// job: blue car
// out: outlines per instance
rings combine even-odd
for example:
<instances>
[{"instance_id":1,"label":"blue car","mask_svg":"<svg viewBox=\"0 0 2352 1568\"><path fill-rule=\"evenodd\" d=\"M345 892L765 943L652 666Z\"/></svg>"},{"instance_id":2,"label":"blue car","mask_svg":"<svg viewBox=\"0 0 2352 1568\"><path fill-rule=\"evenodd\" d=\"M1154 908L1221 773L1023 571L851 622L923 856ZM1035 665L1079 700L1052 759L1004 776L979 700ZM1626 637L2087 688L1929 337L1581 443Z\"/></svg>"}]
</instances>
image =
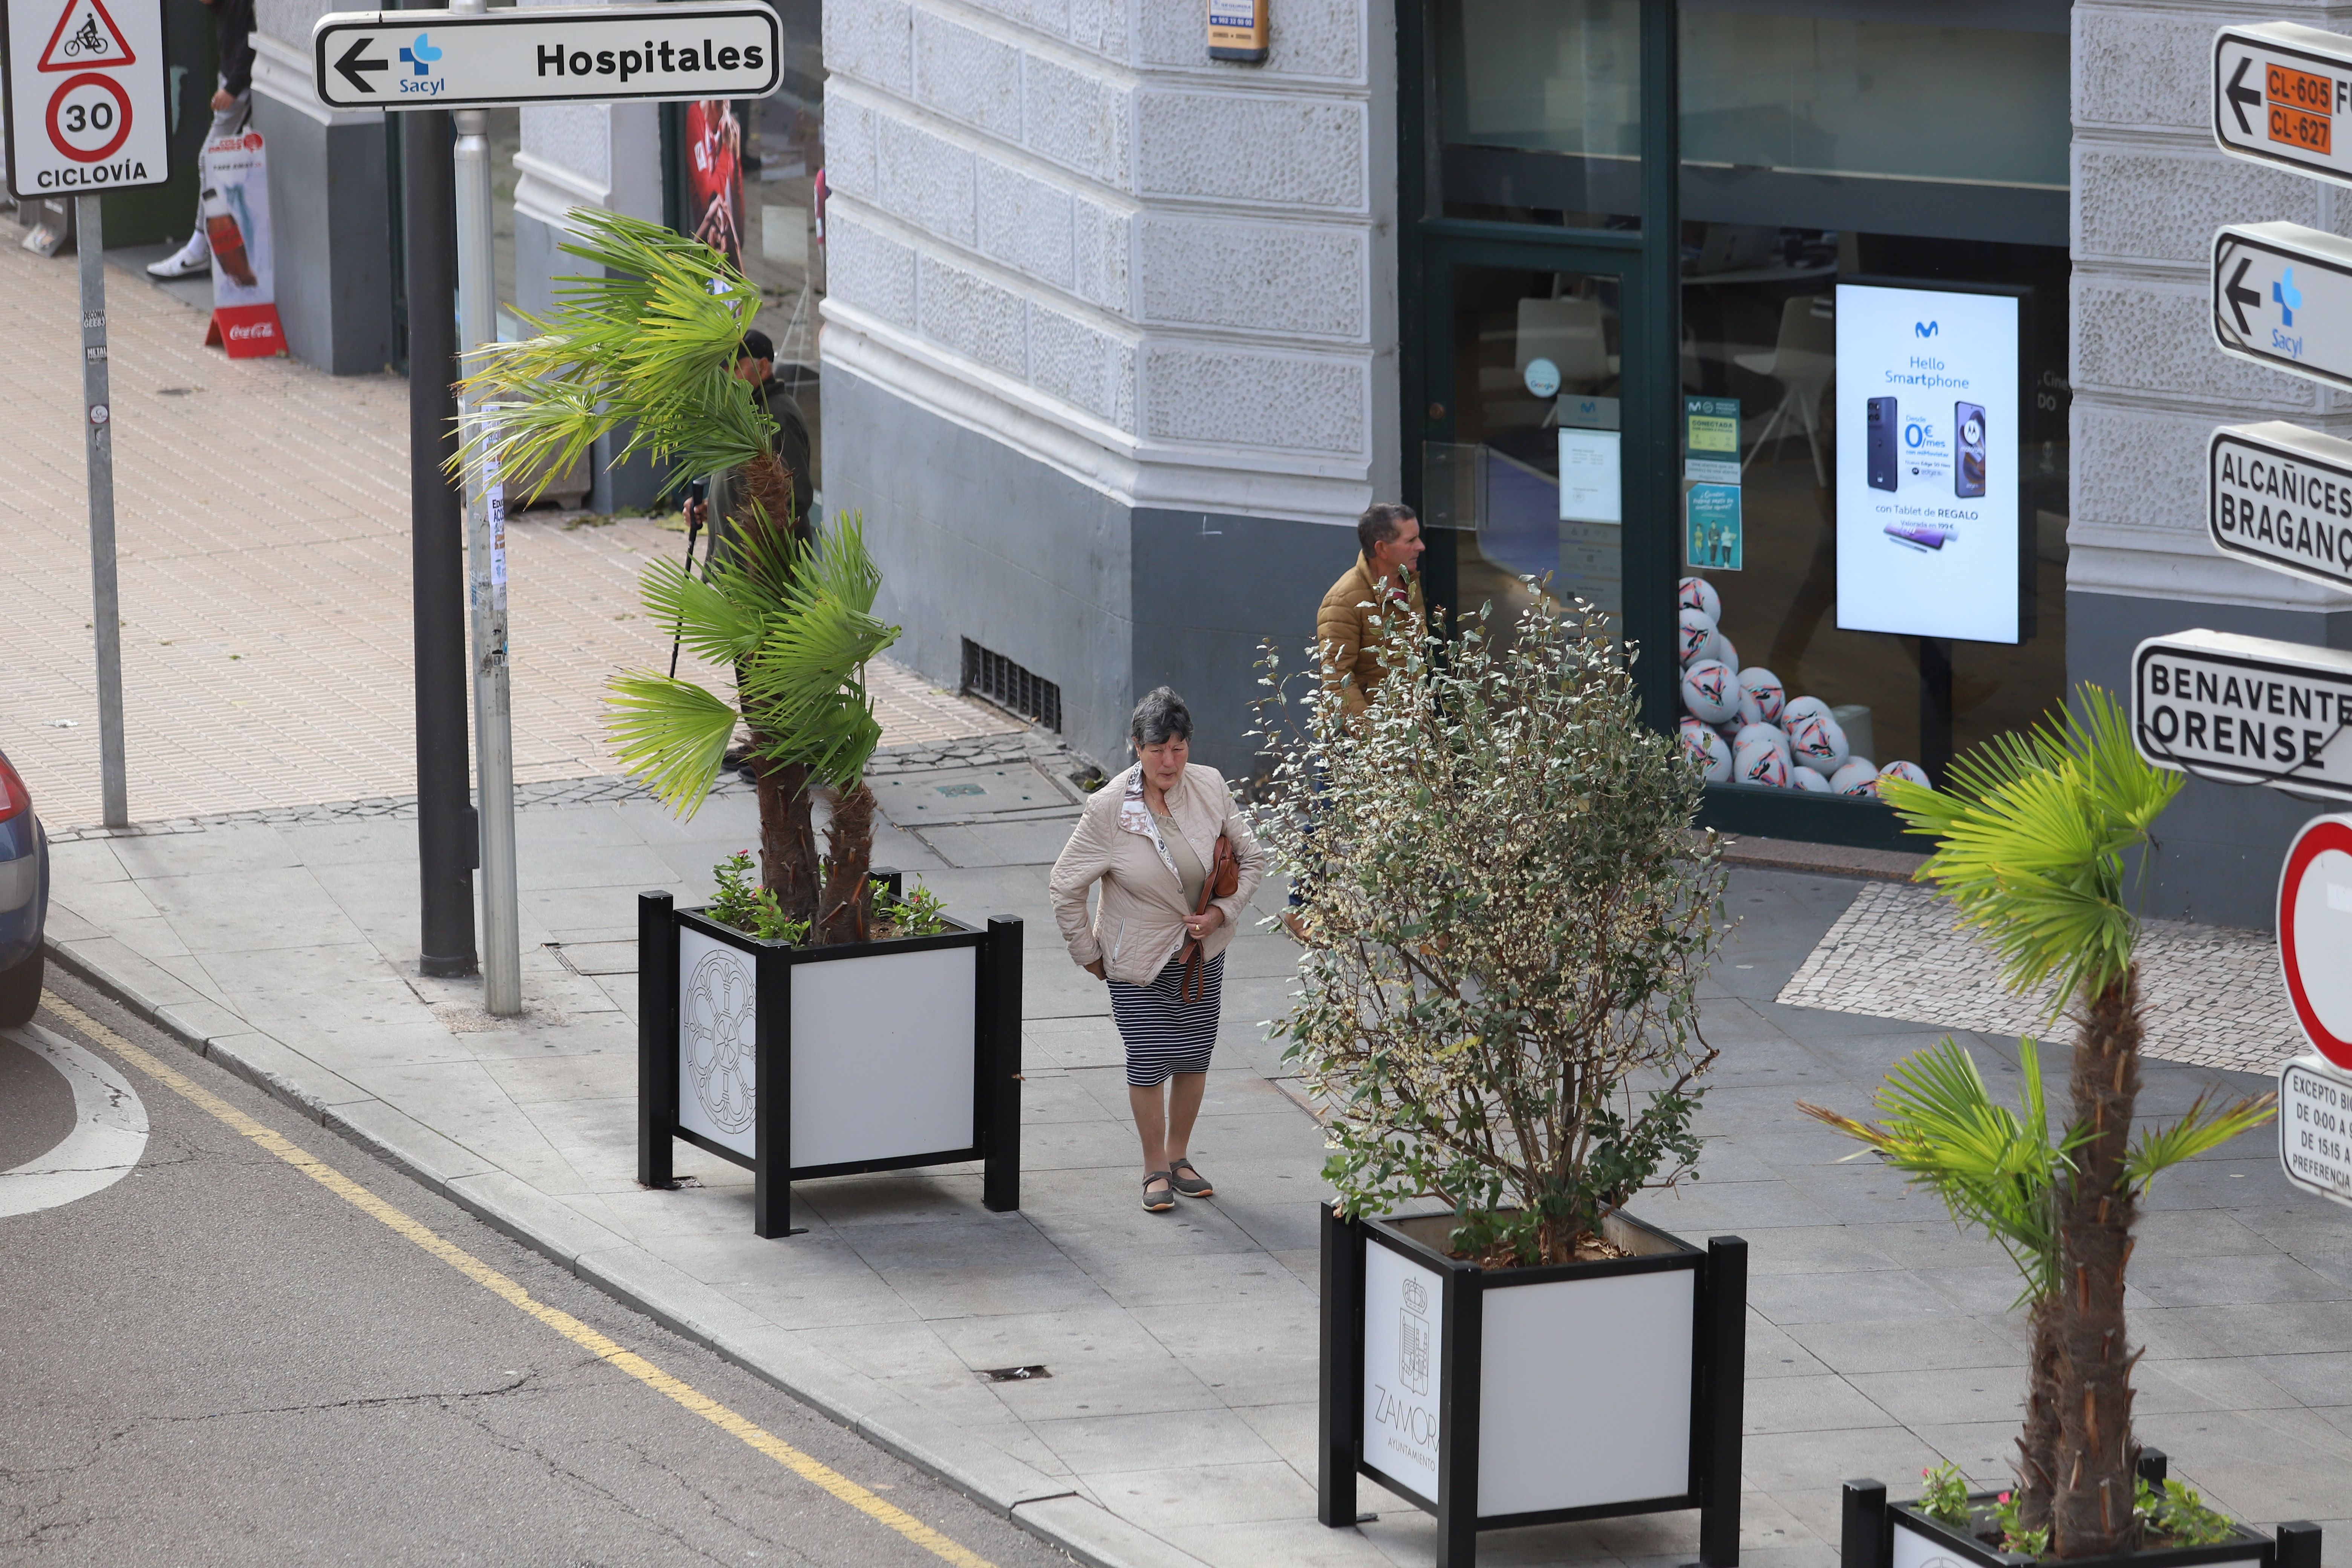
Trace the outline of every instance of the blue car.
<instances>
[{"instance_id":1,"label":"blue car","mask_svg":"<svg viewBox=\"0 0 2352 1568\"><path fill-rule=\"evenodd\" d=\"M43 933L49 890L49 868L46 838L25 784L4 753L0 753L0 1027L26 1024L38 1008L44 975Z\"/></svg>"}]
</instances>

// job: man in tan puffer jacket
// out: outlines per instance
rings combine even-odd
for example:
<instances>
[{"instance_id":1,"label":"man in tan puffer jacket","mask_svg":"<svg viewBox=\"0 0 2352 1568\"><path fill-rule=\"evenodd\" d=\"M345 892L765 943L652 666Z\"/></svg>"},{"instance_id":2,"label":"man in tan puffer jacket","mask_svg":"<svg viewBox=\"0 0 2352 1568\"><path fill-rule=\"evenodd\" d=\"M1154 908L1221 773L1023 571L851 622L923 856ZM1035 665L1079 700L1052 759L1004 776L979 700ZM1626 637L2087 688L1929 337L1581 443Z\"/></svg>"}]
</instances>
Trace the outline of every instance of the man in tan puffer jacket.
<instances>
[{"instance_id":1,"label":"man in tan puffer jacket","mask_svg":"<svg viewBox=\"0 0 2352 1568\"><path fill-rule=\"evenodd\" d=\"M1374 503L1357 523L1360 558L1323 597L1318 615L1318 639L1326 689L1335 691L1350 722L1359 721L1385 673L1378 649L1384 635L1422 635L1426 624L1421 581L1413 568L1424 548L1415 512L1400 503Z\"/></svg>"}]
</instances>

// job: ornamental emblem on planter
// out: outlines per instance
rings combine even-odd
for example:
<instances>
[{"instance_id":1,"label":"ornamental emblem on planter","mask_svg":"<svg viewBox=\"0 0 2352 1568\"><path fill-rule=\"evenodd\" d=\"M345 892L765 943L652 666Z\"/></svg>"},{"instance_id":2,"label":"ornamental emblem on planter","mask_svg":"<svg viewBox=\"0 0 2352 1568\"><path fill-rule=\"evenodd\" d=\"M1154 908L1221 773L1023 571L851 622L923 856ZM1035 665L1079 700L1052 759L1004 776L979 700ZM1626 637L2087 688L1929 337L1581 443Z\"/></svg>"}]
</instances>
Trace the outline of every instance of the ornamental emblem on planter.
<instances>
[{"instance_id":1,"label":"ornamental emblem on planter","mask_svg":"<svg viewBox=\"0 0 2352 1568\"><path fill-rule=\"evenodd\" d=\"M689 1073L701 1105L718 1128L738 1135L752 1128L756 1106L756 1026L755 992L748 967L731 950L708 952L695 968L688 984L679 1026Z\"/></svg>"},{"instance_id":2,"label":"ornamental emblem on planter","mask_svg":"<svg viewBox=\"0 0 2352 1568\"><path fill-rule=\"evenodd\" d=\"M1400 1322L1399 1358L1399 1380L1412 1394L1425 1396L1429 1394L1432 1362L1432 1334L1425 1315L1428 1304L1428 1289L1421 1280L1408 1276L1402 1282L1403 1303Z\"/></svg>"}]
</instances>

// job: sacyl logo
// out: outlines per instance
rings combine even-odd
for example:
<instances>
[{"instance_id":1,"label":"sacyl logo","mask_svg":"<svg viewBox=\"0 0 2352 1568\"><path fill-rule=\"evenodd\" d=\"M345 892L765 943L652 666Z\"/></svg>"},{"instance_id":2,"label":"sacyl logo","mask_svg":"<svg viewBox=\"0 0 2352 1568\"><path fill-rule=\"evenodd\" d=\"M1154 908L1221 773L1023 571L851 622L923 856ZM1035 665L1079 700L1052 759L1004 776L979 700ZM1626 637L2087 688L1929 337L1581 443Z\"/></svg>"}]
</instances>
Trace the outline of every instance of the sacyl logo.
<instances>
[{"instance_id":1,"label":"sacyl logo","mask_svg":"<svg viewBox=\"0 0 2352 1568\"><path fill-rule=\"evenodd\" d=\"M1915 323L1915 332L1917 337L1923 339L1934 337L1938 334L1938 322L1932 321Z\"/></svg>"},{"instance_id":2,"label":"sacyl logo","mask_svg":"<svg viewBox=\"0 0 2352 1568\"><path fill-rule=\"evenodd\" d=\"M445 50L430 44L428 35L420 32L410 46L398 49L398 59L410 66L412 75L398 79L402 93L427 96L438 96L447 85L446 79L432 76L433 64L443 58Z\"/></svg>"},{"instance_id":3,"label":"sacyl logo","mask_svg":"<svg viewBox=\"0 0 2352 1568\"><path fill-rule=\"evenodd\" d=\"M2294 310L2302 306L2303 299L2302 293L2293 281L2293 267L2287 267L2281 279L2273 282L2271 289L2272 300L2282 309L2283 325L2291 328L2294 323Z\"/></svg>"}]
</instances>

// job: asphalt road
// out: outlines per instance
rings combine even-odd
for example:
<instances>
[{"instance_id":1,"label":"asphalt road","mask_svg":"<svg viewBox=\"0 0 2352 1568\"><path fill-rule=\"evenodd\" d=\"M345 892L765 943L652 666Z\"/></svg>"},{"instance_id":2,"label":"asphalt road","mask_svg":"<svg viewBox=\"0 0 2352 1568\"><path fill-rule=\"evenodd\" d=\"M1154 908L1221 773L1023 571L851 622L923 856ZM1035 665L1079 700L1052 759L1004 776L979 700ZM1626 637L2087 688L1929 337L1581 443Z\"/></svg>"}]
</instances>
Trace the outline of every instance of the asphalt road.
<instances>
[{"instance_id":1,"label":"asphalt road","mask_svg":"<svg viewBox=\"0 0 2352 1568\"><path fill-rule=\"evenodd\" d=\"M142 1155L114 1184L57 1207L0 1217L0 1564L98 1565L774 1563L847 1568L1068 1567L1071 1559L743 1372L635 1313L53 971L54 994L583 1326L580 1337L604 1336L856 1485L827 1489L478 1281L45 1007L37 1023L110 1065L142 1102L150 1134ZM71 1122L72 1094L45 1058L0 1035L0 1172L36 1159Z\"/></svg>"}]
</instances>

